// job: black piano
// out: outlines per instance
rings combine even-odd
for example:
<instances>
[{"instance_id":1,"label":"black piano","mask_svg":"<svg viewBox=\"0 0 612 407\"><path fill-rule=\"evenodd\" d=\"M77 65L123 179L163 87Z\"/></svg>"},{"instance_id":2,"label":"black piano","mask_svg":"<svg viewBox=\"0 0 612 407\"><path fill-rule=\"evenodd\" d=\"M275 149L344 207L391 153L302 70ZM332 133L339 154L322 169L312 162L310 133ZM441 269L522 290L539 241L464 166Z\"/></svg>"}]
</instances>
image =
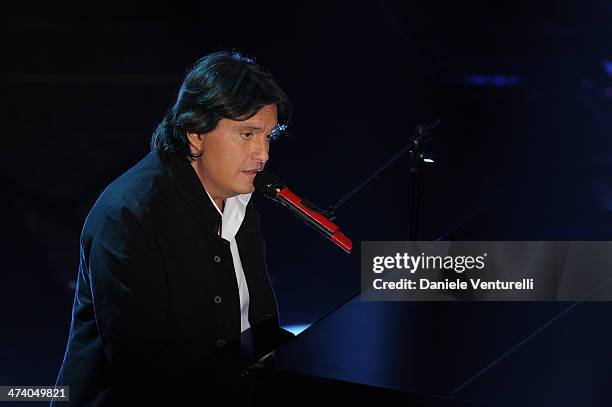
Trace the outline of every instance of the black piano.
<instances>
[{"instance_id":1,"label":"black piano","mask_svg":"<svg viewBox=\"0 0 612 407\"><path fill-rule=\"evenodd\" d=\"M283 343L245 371L242 377L255 387L252 399L255 405L320 405L331 402L354 403L374 403L380 405L428 406L612 406L612 302L384 302L364 301L358 295L320 319L299 335Z\"/></svg>"}]
</instances>

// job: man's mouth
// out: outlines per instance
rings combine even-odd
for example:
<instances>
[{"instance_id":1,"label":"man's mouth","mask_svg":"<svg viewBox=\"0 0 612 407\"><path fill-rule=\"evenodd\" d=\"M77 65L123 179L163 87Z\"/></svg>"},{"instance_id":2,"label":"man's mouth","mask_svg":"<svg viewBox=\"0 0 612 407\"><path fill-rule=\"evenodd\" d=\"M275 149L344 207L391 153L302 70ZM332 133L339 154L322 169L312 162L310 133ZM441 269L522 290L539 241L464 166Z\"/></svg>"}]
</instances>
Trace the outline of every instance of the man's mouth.
<instances>
[{"instance_id":1,"label":"man's mouth","mask_svg":"<svg viewBox=\"0 0 612 407\"><path fill-rule=\"evenodd\" d=\"M249 174L250 175L255 175L260 171L262 170L257 169L253 169L251 170L246 170L242 172Z\"/></svg>"}]
</instances>

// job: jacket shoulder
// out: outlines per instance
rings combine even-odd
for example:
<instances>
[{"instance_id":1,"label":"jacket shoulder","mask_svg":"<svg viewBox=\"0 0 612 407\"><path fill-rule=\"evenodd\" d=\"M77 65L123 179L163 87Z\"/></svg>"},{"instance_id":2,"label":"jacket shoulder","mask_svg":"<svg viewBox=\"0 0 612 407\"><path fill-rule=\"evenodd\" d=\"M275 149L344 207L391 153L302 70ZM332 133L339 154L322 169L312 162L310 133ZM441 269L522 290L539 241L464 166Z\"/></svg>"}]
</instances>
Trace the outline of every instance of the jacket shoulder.
<instances>
[{"instance_id":1,"label":"jacket shoulder","mask_svg":"<svg viewBox=\"0 0 612 407\"><path fill-rule=\"evenodd\" d=\"M104 189L87 216L83 230L83 235L89 234L96 230L102 222L113 220L120 221L128 214L137 220L141 220L164 198L171 187L170 179L163 162L157 153L151 152L120 176L113 181Z\"/></svg>"}]
</instances>

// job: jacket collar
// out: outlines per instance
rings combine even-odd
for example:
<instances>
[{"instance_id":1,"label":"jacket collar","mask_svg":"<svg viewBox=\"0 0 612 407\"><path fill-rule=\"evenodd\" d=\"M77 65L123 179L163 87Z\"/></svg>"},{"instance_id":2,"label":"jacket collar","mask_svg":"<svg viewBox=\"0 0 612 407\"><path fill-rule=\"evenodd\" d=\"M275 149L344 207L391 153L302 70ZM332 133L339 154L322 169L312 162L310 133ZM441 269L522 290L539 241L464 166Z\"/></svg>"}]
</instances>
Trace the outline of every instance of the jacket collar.
<instances>
[{"instance_id":1,"label":"jacket collar","mask_svg":"<svg viewBox=\"0 0 612 407\"><path fill-rule=\"evenodd\" d=\"M198 219L204 226L208 230L216 236L220 227L222 218L219 212L212 202L191 164L185 159L183 159L175 154L164 154L159 157L165 165L170 176L176 184L183 195L189 206L191 206ZM154 152L150 154L158 154Z\"/></svg>"}]
</instances>

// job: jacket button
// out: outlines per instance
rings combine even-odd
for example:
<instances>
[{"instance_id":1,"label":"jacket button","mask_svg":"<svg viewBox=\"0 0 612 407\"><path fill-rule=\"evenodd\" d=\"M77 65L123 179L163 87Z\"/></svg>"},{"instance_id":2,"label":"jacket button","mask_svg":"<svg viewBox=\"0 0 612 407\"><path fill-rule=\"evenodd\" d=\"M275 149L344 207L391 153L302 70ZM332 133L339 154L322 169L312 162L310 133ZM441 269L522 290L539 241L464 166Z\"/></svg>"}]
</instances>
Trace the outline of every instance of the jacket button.
<instances>
[{"instance_id":1,"label":"jacket button","mask_svg":"<svg viewBox=\"0 0 612 407\"><path fill-rule=\"evenodd\" d=\"M216 304L220 304L222 301L222 297L220 296L216 296L214 297L214 301Z\"/></svg>"},{"instance_id":2,"label":"jacket button","mask_svg":"<svg viewBox=\"0 0 612 407\"><path fill-rule=\"evenodd\" d=\"M226 343L225 340L221 339L218 339L216 343L216 346L219 348L224 347Z\"/></svg>"},{"instance_id":3,"label":"jacket button","mask_svg":"<svg viewBox=\"0 0 612 407\"><path fill-rule=\"evenodd\" d=\"M214 256L213 260L214 260L215 263L219 263L221 262L221 258L218 256Z\"/></svg>"}]
</instances>

